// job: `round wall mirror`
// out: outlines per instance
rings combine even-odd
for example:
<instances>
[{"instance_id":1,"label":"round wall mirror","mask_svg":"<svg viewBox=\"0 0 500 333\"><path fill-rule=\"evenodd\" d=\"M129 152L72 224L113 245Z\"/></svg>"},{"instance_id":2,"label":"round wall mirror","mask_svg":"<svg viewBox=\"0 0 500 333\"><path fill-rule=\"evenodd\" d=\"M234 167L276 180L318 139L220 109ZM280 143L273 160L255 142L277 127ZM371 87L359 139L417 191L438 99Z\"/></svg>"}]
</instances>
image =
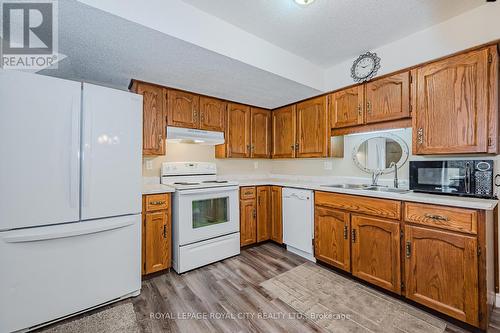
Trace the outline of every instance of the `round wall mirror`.
<instances>
[{"instance_id":1,"label":"round wall mirror","mask_svg":"<svg viewBox=\"0 0 500 333\"><path fill-rule=\"evenodd\" d=\"M385 174L390 173L394 171L393 163L397 164L398 170L407 161L409 152L407 144L398 136L388 133L377 133L364 139L354 147L352 155L353 160L357 167L366 172L369 173L377 172Z\"/></svg>"}]
</instances>

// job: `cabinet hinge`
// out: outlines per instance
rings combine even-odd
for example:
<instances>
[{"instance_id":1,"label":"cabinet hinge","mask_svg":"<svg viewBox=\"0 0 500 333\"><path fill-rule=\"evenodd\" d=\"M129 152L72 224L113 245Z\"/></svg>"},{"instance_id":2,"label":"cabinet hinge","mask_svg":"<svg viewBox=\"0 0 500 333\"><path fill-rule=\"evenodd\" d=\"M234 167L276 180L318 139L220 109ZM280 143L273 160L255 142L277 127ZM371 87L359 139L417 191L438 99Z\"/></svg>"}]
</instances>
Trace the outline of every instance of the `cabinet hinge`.
<instances>
[{"instance_id":1,"label":"cabinet hinge","mask_svg":"<svg viewBox=\"0 0 500 333\"><path fill-rule=\"evenodd\" d=\"M146 271L146 262L143 263L143 269L145 273Z\"/></svg>"},{"instance_id":2,"label":"cabinet hinge","mask_svg":"<svg viewBox=\"0 0 500 333\"><path fill-rule=\"evenodd\" d=\"M409 242L406 242L405 251L406 249L405 253L406 251L406 258L410 258L411 256L411 242L407 241Z\"/></svg>"},{"instance_id":3,"label":"cabinet hinge","mask_svg":"<svg viewBox=\"0 0 500 333\"><path fill-rule=\"evenodd\" d=\"M491 53L488 53L488 63L492 63L493 61L493 57Z\"/></svg>"},{"instance_id":4,"label":"cabinet hinge","mask_svg":"<svg viewBox=\"0 0 500 333\"><path fill-rule=\"evenodd\" d=\"M413 76L414 75L410 74L410 79L409 77L410 81L410 84L414 83L413 82Z\"/></svg>"},{"instance_id":5,"label":"cabinet hinge","mask_svg":"<svg viewBox=\"0 0 500 333\"><path fill-rule=\"evenodd\" d=\"M482 247L478 246L477 251L477 256L480 257L481 255L481 248Z\"/></svg>"},{"instance_id":6,"label":"cabinet hinge","mask_svg":"<svg viewBox=\"0 0 500 333\"><path fill-rule=\"evenodd\" d=\"M403 230L400 230L400 238L403 238L404 237L404 233Z\"/></svg>"},{"instance_id":7,"label":"cabinet hinge","mask_svg":"<svg viewBox=\"0 0 500 333\"><path fill-rule=\"evenodd\" d=\"M403 290L404 290L405 287L404 282L401 282L401 287L400 285L402 291Z\"/></svg>"},{"instance_id":8,"label":"cabinet hinge","mask_svg":"<svg viewBox=\"0 0 500 333\"><path fill-rule=\"evenodd\" d=\"M491 137L488 137L488 145L489 147L493 145L493 141Z\"/></svg>"}]
</instances>

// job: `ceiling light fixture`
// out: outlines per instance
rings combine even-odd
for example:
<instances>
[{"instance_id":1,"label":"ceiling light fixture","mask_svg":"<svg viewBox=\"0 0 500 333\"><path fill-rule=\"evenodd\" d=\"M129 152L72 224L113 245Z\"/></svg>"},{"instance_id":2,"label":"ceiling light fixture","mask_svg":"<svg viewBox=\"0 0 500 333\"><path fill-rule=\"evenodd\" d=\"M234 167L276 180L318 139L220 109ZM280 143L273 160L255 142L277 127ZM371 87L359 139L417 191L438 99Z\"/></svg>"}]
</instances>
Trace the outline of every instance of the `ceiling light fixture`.
<instances>
[{"instance_id":1,"label":"ceiling light fixture","mask_svg":"<svg viewBox=\"0 0 500 333\"><path fill-rule=\"evenodd\" d=\"M302 6L304 6L309 5L315 1L316 0L294 0L296 3Z\"/></svg>"}]
</instances>

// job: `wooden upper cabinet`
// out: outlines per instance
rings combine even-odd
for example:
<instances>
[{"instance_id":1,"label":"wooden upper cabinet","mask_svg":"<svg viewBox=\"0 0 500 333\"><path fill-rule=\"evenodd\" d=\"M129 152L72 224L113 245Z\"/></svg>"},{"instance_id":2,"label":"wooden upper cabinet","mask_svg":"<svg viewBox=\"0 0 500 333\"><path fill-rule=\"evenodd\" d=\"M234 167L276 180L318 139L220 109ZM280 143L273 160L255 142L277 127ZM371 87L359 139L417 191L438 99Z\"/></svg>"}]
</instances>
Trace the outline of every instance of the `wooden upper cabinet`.
<instances>
[{"instance_id":1,"label":"wooden upper cabinet","mask_svg":"<svg viewBox=\"0 0 500 333\"><path fill-rule=\"evenodd\" d=\"M165 103L164 96L164 89L158 86L148 84L139 82L134 82L132 90L141 95L143 95L143 155L148 156L165 155L166 145L165 146L166 130L166 126L164 108Z\"/></svg>"},{"instance_id":2,"label":"wooden upper cabinet","mask_svg":"<svg viewBox=\"0 0 500 333\"><path fill-rule=\"evenodd\" d=\"M350 251L350 213L328 208L315 206L314 237L314 249L315 257L319 260L325 262L350 273L351 267L350 262L351 258Z\"/></svg>"},{"instance_id":3,"label":"wooden upper cabinet","mask_svg":"<svg viewBox=\"0 0 500 333\"><path fill-rule=\"evenodd\" d=\"M272 111L272 158L294 158L295 156L296 119L295 104Z\"/></svg>"},{"instance_id":4,"label":"wooden upper cabinet","mask_svg":"<svg viewBox=\"0 0 500 333\"><path fill-rule=\"evenodd\" d=\"M278 186L271 186L271 204L270 202L271 209L271 240L280 244L284 243L283 242L283 236L282 213L282 187Z\"/></svg>"},{"instance_id":5,"label":"wooden upper cabinet","mask_svg":"<svg viewBox=\"0 0 500 333\"><path fill-rule=\"evenodd\" d=\"M255 199L248 199L244 200L240 200L240 245L243 246L253 244L255 243L257 239L256 232L257 228L256 227L256 204Z\"/></svg>"},{"instance_id":6,"label":"wooden upper cabinet","mask_svg":"<svg viewBox=\"0 0 500 333\"><path fill-rule=\"evenodd\" d=\"M364 120L364 110L363 89L363 85L359 85L354 87L342 90L334 93L330 95L331 101L330 99L329 109L331 120L331 128L338 128L354 126L363 124Z\"/></svg>"},{"instance_id":7,"label":"wooden upper cabinet","mask_svg":"<svg viewBox=\"0 0 500 333\"><path fill-rule=\"evenodd\" d=\"M411 226L407 225L405 231L406 264L405 268L406 280L406 296L410 299L460 320L476 326L479 324L478 311L479 294L477 238L449 232Z\"/></svg>"},{"instance_id":8,"label":"wooden upper cabinet","mask_svg":"<svg viewBox=\"0 0 500 333\"><path fill-rule=\"evenodd\" d=\"M413 117L413 153L418 154L484 153L488 152L488 59L489 49L483 49L455 56L416 69L416 86L415 111Z\"/></svg>"},{"instance_id":9,"label":"wooden upper cabinet","mask_svg":"<svg viewBox=\"0 0 500 333\"><path fill-rule=\"evenodd\" d=\"M203 130L215 131L224 132L225 128L226 116L226 102L218 99L201 96L200 99L200 115L199 128Z\"/></svg>"},{"instance_id":10,"label":"wooden upper cabinet","mask_svg":"<svg viewBox=\"0 0 500 333\"><path fill-rule=\"evenodd\" d=\"M199 120L199 107L200 99L198 95L176 90L168 90L167 95L167 120L168 126L182 127L187 128L198 128Z\"/></svg>"},{"instance_id":11,"label":"wooden upper cabinet","mask_svg":"<svg viewBox=\"0 0 500 333\"><path fill-rule=\"evenodd\" d=\"M270 186L258 186L257 189L257 242L265 241L270 239L271 233L271 205L270 207L271 199L271 190Z\"/></svg>"},{"instance_id":12,"label":"wooden upper cabinet","mask_svg":"<svg viewBox=\"0 0 500 333\"><path fill-rule=\"evenodd\" d=\"M297 129L296 136L297 141L296 152L296 157L324 157L328 156L328 149L330 138L330 130L328 126L327 97L325 96L321 96L296 104Z\"/></svg>"},{"instance_id":13,"label":"wooden upper cabinet","mask_svg":"<svg viewBox=\"0 0 500 333\"><path fill-rule=\"evenodd\" d=\"M353 214L351 218L352 266L352 274L362 279L398 294L401 294L401 274L400 251L400 226L399 221L393 221L372 217Z\"/></svg>"},{"instance_id":14,"label":"wooden upper cabinet","mask_svg":"<svg viewBox=\"0 0 500 333\"><path fill-rule=\"evenodd\" d=\"M410 72L406 72L375 80L366 84L365 106L366 114L366 123L372 123L405 118L410 117Z\"/></svg>"},{"instance_id":15,"label":"wooden upper cabinet","mask_svg":"<svg viewBox=\"0 0 500 333\"><path fill-rule=\"evenodd\" d=\"M227 118L228 118L226 131L227 149L227 157L240 158L248 158L251 154L251 144L250 139L251 135L250 131L251 117L251 111L249 106L232 103L228 103Z\"/></svg>"},{"instance_id":16,"label":"wooden upper cabinet","mask_svg":"<svg viewBox=\"0 0 500 333\"><path fill-rule=\"evenodd\" d=\"M251 158L271 158L271 111L265 109L255 108L251 107Z\"/></svg>"}]
</instances>

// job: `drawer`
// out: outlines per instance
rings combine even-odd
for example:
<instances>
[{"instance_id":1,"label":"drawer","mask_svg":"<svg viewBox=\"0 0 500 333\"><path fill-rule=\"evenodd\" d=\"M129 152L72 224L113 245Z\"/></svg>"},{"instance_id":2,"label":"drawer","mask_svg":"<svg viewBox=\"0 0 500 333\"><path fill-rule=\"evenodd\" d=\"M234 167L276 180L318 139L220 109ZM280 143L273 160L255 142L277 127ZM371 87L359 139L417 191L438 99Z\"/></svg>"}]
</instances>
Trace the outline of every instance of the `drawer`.
<instances>
[{"instance_id":1,"label":"drawer","mask_svg":"<svg viewBox=\"0 0 500 333\"><path fill-rule=\"evenodd\" d=\"M341 194L317 191L315 194L315 205L330 207L348 211L362 213L367 215L371 215L399 220L401 217L401 201L374 198L362 196Z\"/></svg>"},{"instance_id":2,"label":"drawer","mask_svg":"<svg viewBox=\"0 0 500 333\"><path fill-rule=\"evenodd\" d=\"M165 210L169 208L170 204L170 195L168 194L152 194L150 195L146 195L144 199L144 205L143 210L146 212L156 211L161 210Z\"/></svg>"},{"instance_id":3,"label":"drawer","mask_svg":"<svg viewBox=\"0 0 500 333\"><path fill-rule=\"evenodd\" d=\"M475 210L452 207L436 205L416 203L405 203L404 218L406 222L407 222L438 227L444 229L458 231L473 234L477 234L477 226L478 212Z\"/></svg>"},{"instance_id":4,"label":"drawer","mask_svg":"<svg viewBox=\"0 0 500 333\"><path fill-rule=\"evenodd\" d=\"M241 187L240 190L240 199L244 200L245 199L252 199L256 197L256 188L254 187Z\"/></svg>"}]
</instances>

